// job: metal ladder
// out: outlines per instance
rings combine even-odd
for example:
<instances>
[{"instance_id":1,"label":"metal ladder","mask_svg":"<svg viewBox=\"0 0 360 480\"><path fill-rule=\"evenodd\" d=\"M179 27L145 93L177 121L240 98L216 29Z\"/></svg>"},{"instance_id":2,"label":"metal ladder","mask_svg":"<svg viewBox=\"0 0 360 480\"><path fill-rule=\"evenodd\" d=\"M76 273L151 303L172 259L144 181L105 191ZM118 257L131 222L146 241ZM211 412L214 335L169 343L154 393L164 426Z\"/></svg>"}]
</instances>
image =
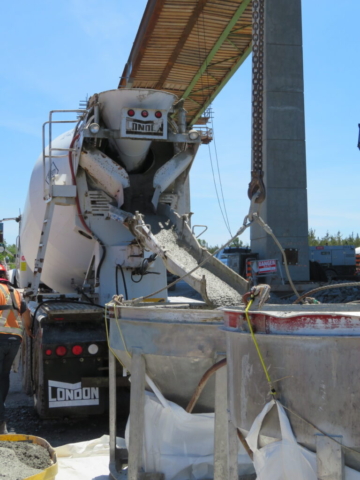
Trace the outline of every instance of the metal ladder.
<instances>
[{"instance_id":1,"label":"metal ladder","mask_svg":"<svg viewBox=\"0 0 360 480\"><path fill-rule=\"evenodd\" d=\"M52 125L62 123L78 123L80 120L54 120L52 116L56 113L75 113L81 115L80 122L87 110L81 109L75 110L54 110L50 112L48 121L43 124L42 133L43 159L43 196L46 206L37 253L35 260L34 274L31 289L34 295L37 294L41 280L41 275L45 258L55 206L60 205L65 206L70 205L74 205L76 196L76 185L56 185L52 176L51 167L51 162L53 158L67 157L70 152L76 152L76 148L52 148ZM46 155L46 127L48 127L49 150ZM53 154L52 151L65 152L62 154Z\"/></svg>"}]
</instances>

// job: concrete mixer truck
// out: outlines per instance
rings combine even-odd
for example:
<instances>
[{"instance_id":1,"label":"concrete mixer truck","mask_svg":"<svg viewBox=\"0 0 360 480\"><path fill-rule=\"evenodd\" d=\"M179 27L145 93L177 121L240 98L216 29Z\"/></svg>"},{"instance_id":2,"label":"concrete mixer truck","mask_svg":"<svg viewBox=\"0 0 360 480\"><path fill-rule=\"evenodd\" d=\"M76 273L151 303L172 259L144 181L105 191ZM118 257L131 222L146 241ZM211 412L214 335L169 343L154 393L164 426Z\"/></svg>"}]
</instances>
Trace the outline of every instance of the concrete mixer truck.
<instances>
[{"instance_id":1,"label":"concrete mixer truck","mask_svg":"<svg viewBox=\"0 0 360 480\"><path fill-rule=\"evenodd\" d=\"M22 354L24 390L34 395L35 407L41 417L82 415L102 412L106 406L107 348L103 306L116 294L121 294L127 299L148 295L166 285L167 270L161 256L146 249L137 238L137 224L130 228L127 219L134 218L155 231L161 221L161 207L168 208L180 218L190 212L188 173L201 141L199 131L187 129L183 106L171 93L153 90L119 89L92 95L84 109L50 112L49 119L43 126L43 150L33 170L24 211L20 221L19 270L18 284L23 290L33 317L33 339L24 341ZM53 139L54 126L72 122L75 128ZM168 293L165 288L153 301L165 301ZM76 116L76 120L64 119L64 115Z\"/></svg>"}]
</instances>

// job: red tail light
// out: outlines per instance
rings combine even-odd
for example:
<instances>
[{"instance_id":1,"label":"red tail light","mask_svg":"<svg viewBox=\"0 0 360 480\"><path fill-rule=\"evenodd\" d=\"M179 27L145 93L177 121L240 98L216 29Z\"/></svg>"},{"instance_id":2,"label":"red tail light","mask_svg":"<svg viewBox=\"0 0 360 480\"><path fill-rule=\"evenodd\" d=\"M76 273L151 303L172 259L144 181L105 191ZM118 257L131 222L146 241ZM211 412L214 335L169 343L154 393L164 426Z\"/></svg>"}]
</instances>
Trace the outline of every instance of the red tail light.
<instances>
[{"instance_id":1,"label":"red tail light","mask_svg":"<svg viewBox=\"0 0 360 480\"><path fill-rule=\"evenodd\" d=\"M67 348L64 346L58 346L55 351L58 356L62 356L66 355L67 351Z\"/></svg>"},{"instance_id":2,"label":"red tail light","mask_svg":"<svg viewBox=\"0 0 360 480\"><path fill-rule=\"evenodd\" d=\"M45 352L46 355L48 356L52 355L52 350L50 349L46 349Z\"/></svg>"},{"instance_id":3,"label":"red tail light","mask_svg":"<svg viewBox=\"0 0 360 480\"><path fill-rule=\"evenodd\" d=\"M75 355L81 355L83 353L83 349L80 345L76 345L72 347L72 353Z\"/></svg>"},{"instance_id":4,"label":"red tail light","mask_svg":"<svg viewBox=\"0 0 360 480\"><path fill-rule=\"evenodd\" d=\"M156 119L157 118L161 118L162 116L162 112L160 111L156 111L155 114Z\"/></svg>"},{"instance_id":5,"label":"red tail light","mask_svg":"<svg viewBox=\"0 0 360 480\"><path fill-rule=\"evenodd\" d=\"M149 114L147 110L143 110L141 113L142 117L146 118L146 116L147 118Z\"/></svg>"},{"instance_id":6,"label":"red tail light","mask_svg":"<svg viewBox=\"0 0 360 480\"><path fill-rule=\"evenodd\" d=\"M127 113L130 117L133 117L135 115L135 111L133 109L129 109Z\"/></svg>"}]
</instances>

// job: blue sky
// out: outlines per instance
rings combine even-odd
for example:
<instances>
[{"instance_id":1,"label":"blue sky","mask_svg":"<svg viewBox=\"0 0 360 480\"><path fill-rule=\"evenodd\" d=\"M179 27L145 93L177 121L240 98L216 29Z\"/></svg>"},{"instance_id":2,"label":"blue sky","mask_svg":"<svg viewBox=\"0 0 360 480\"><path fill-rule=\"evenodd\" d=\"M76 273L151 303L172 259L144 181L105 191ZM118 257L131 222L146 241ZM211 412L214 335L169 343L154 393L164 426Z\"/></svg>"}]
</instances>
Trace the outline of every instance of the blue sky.
<instances>
[{"instance_id":1,"label":"blue sky","mask_svg":"<svg viewBox=\"0 0 360 480\"><path fill-rule=\"evenodd\" d=\"M0 218L16 216L24 204L31 171L41 149L41 127L52 109L73 109L79 107L79 101L96 92L116 88L133 41L146 4L146 0L106 0L102 2L91 0L64 0L60 1L38 0L3 3L0 24L2 51L0 69L0 126L2 182L2 201L0 205ZM319 235L340 230L344 235L360 232L359 189L360 177L359 171L360 153L356 148L358 126L360 122L359 87L360 2L356 0L343 0L340 5L334 0L303 0L303 28L309 224ZM248 210L247 188L250 172L250 84L251 74L249 58L213 103L216 143L227 210L232 231L236 231ZM208 225L209 229L204 238L212 245L225 242L229 235L222 219L214 188L207 146L202 146L192 170L191 179L193 222ZM12 221L5 224L5 239L11 243L15 241L17 227ZM214 143L211 147L214 158Z\"/></svg>"}]
</instances>

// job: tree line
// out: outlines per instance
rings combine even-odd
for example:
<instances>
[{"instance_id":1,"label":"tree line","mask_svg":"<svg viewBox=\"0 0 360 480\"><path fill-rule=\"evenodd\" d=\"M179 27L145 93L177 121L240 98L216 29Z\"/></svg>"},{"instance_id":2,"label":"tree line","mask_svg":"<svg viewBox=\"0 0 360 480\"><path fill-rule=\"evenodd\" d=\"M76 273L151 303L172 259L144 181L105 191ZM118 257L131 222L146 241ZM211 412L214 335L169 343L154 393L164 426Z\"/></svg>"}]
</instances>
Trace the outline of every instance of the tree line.
<instances>
[{"instance_id":1,"label":"tree line","mask_svg":"<svg viewBox=\"0 0 360 480\"><path fill-rule=\"evenodd\" d=\"M339 230L334 236L328 232L323 236L317 236L315 229L310 229L308 239L309 237L309 245L311 246L326 245L333 246L348 245L352 245L356 247L360 247L360 238L359 234L352 233L347 236L343 236Z\"/></svg>"},{"instance_id":2,"label":"tree line","mask_svg":"<svg viewBox=\"0 0 360 480\"><path fill-rule=\"evenodd\" d=\"M360 247L360 238L359 234L352 233L347 236L343 236L339 230L336 234L331 234L328 232L322 236L317 236L315 229L309 229L308 238L309 246L323 246L327 245L332 246L348 245L352 245L356 247ZM207 240L199 239L200 245L208 249L209 252L212 253L216 251L219 247L218 245L212 246L208 245ZM245 245L241 239L236 238L234 242L229 246L234 247L245 247L249 248L249 245Z\"/></svg>"}]
</instances>

